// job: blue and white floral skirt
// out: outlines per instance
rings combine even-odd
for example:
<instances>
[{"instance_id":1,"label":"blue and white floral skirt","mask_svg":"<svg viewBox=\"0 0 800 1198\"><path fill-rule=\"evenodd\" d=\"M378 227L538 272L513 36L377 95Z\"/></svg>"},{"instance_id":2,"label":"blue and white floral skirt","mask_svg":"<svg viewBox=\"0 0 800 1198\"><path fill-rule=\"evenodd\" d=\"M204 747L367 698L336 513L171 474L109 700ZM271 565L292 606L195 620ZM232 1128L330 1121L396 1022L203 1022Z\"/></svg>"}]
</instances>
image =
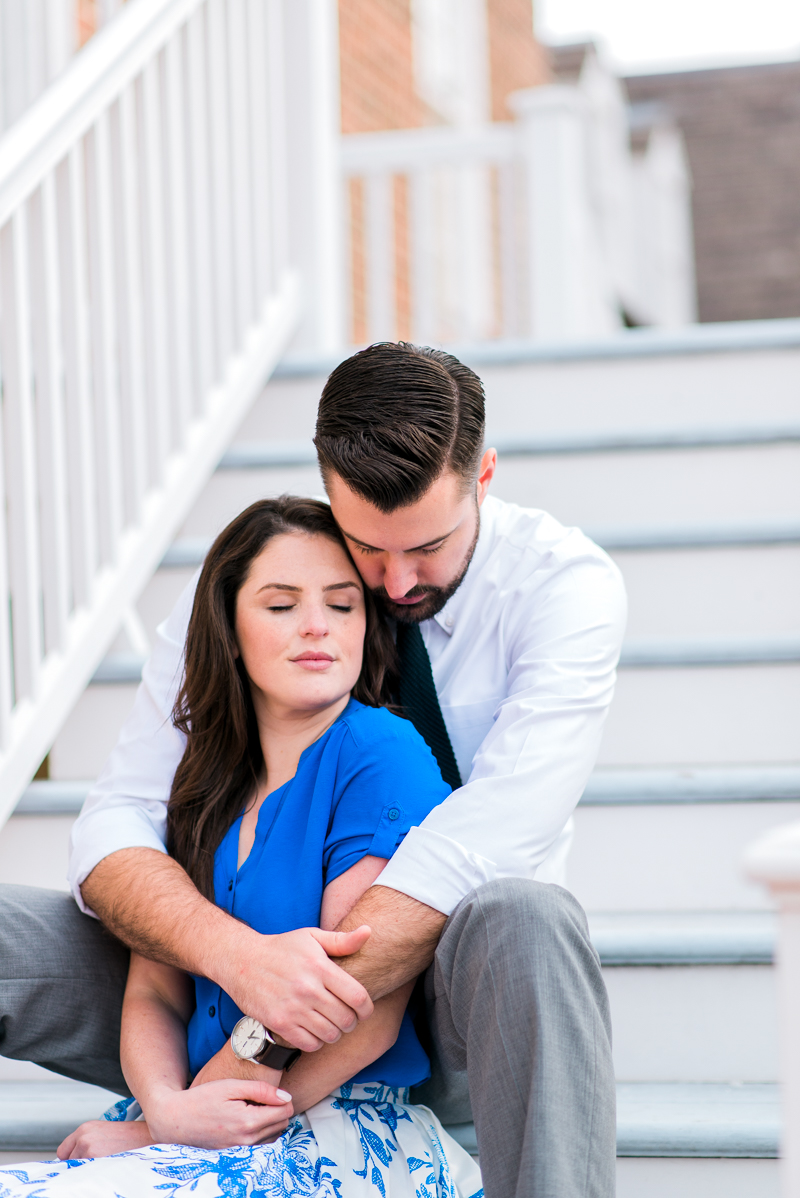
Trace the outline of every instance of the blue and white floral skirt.
<instances>
[{"instance_id":1,"label":"blue and white floral skirt","mask_svg":"<svg viewBox=\"0 0 800 1198\"><path fill-rule=\"evenodd\" d=\"M271 1145L210 1150L180 1145L157 1145L91 1160L21 1164L0 1169L0 1198L257 1198L483 1198L480 1173L475 1161L447 1134L429 1108L408 1103L408 1090L371 1085L347 1084L291 1122L284 1134ZM131 1117L130 1103L120 1103L106 1115L113 1119Z\"/></svg>"}]
</instances>

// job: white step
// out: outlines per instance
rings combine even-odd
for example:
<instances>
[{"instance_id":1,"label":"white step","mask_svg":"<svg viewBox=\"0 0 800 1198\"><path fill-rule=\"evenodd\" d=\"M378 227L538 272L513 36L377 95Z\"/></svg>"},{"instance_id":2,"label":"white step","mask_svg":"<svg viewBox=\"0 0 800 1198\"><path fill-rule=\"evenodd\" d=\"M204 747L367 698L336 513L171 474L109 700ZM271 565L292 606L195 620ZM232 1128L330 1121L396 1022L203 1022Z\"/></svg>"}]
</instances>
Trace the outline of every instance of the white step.
<instances>
[{"instance_id":1,"label":"white step","mask_svg":"<svg viewBox=\"0 0 800 1198\"><path fill-rule=\"evenodd\" d=\"M614 767L704 765L748 765L790 763L798 758L797 712L800 708L800 667L790 664L621 670L600 750L599 764Z\"/></svg>"},{"instance_id":2,"label":"white step","mask_svg":"<svg viewBox=\"0 0 800 1198\"><path fill-rule=\"evenodd\" d=\"M665 1084L622 1084L618 1085L617 1138L618 1156L773 1158L777 1153L779 1118L775 1085ZM61 1079L35 1082L5 1082L0 1085L0 1147L5 1151L40 1153L55 1148L63 1137L85 1120L99 1117L118 1096L98 1088ZM469 1151L476 1151L474 1126L470 1124L452 1126L451 1131Z\"/></svg>"},{"instance_id":3,"label":"white step","mask_svg":"<svg viewBox=\"0 0 800 1198\"><path fill-rule=\"evenodd\" d=\"M757 909L766 906L765 892L744 880L740 862L746 845L763 831L800 816L800 768L763 767L759 769L683 768L675 770L597 770L590 780L576 814L576 836L568 864L569 885L588 910L683 910ZM69 831L91 783L87 780L33 783L0 834L0 881L64 888Z\"/></svg>"},{"instance_id":4,"label":"white step","mask_svg":"<svg viewBox=\"0 0 800 1198\"><path fill-rule=\"evenodd\" d=\"M772 635L797 633L800 629L798 598L800 594L800 550L797 546L772 546L639 552L618 551L612 554L623 574L629 601L628 638L658 635L666 637L750 637L768 632Z\"/></svg>"},{"instance_id":5,"label":"white step","mask_svg":"<svg viewBox=\"0 0 800 1198\"><path fill-rule=\"evenodd\" d=\"M726 519L751 520L800 516L800 488L795 484L800 470L800 446L777 445L695 450L678 454L671 450L552 458L501 458L491 492L504 500L548 511L564 524L584 526L629 522L633 513L640 522L708 522Z\"/></svg>"},{"instance_id":6,"label":"white step","mask_svg":"<svg viewBox=\"0 0 800 1198\"><path fill-rule=\"evenodd\" d=\"M579 806L575 814L575 836L567 864L567 885L588 911L677 911L766 910L770 904L764 890L745 879L741 865L746 847L767 829L800 819L800 801L756 802L663 803Z\"/></svg>"}]
</instances>

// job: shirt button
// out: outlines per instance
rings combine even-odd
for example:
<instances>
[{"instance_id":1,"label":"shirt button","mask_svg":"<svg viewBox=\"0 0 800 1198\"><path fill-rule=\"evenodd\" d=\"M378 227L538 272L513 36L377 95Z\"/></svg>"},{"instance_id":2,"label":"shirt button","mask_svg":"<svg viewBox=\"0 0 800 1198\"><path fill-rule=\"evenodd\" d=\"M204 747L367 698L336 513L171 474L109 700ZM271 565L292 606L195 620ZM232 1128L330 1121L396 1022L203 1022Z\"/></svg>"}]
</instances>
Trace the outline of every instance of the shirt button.
<instances>
[{"instance_id":1,"label":"shirt button","mask_svg":"<svg viewBox=\"0 0 800 1198\"><path fill-rule=\"evenodd\" d=\"M454 622L453 617L448 615L445 621L447 627L452 629Z\"/></svg>"},{"instance_id":2,"label":"shirt button","mask_svg":"<svg viewBox=\"0 0 800 1198\"><path fill-rule=\"evenodd\" d=\"M388 819L392 821L396 821L400 816L400 810L397 808L391 808L388 812Z\"/></svg>"},{"instance_id":3,"label":"shirt button","mask_svg":"<svg viewBox=\"0 0 800 1198\"><path fill-rule=\"evenodd\" d=\"M216 1010L214 1005L211 1005L208 1010L209 1015L212 1019L215 1016Z\"/></svg>"}]
</instances>

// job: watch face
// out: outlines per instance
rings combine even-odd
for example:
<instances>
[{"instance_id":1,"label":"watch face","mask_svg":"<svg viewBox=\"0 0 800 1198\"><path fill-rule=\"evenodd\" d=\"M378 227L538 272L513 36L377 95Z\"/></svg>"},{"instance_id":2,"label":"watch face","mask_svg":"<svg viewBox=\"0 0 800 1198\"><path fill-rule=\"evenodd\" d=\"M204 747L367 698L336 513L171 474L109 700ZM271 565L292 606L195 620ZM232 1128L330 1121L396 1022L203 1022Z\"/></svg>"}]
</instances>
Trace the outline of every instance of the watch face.
<instances>
[{"instance_id":1,"label":"watch face","mask_svg":"<svg viewBox=\"0 0 800 1198\"><path fill-rule=\"evenodd\" d=\"M241 1059L250 1060L259 1054L267 1042L266 1030L261 1022L253 1017L245 1016L238 1021L233 1030L231 1037L231 1044L235 1055Z\"/></svg>"}]
</instances>

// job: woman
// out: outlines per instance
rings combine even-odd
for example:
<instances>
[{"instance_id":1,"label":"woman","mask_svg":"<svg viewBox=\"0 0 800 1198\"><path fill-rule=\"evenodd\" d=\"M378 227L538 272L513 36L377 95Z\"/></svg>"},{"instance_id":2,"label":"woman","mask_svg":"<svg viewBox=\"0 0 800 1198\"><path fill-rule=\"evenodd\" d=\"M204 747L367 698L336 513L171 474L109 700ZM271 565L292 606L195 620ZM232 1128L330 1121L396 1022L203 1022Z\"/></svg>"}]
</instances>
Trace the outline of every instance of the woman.
<instances>
[{"instance_id":1,"label":"woman","mask_svg":"<svg viewBox=\"0 0 800 1198\"><path fill-rule=\"evenodd\" d=\"M207 897L264 934L286 934L299 927L335 928L379 874L405 834L449 793L431 753L411 724L385 709L395 649L325 504L285 497L253 504L218 537L201 572L187 636L185 678L172 718L187 739L168 808L168 848ZM429 1065L407 1009L412 983L376 1002L373 1015L341 1040L289 1063L287 1050L269 1048L267 1032L212 981L132 955L123 1009L121 1062L133 1099L120 1101L104 1120L84 1124L59 1147L60 1161L0 1169L0 1198L33 1193L39 1198L75 1195L127 1198L194 1196L361 1198L475 1198L482 1193L477 1167L426 1108L408 1105L408 1088L429 1076ZM253 1060L249 1041L266 1050L267 1065Z\"/></svg>"}]
</instances>

